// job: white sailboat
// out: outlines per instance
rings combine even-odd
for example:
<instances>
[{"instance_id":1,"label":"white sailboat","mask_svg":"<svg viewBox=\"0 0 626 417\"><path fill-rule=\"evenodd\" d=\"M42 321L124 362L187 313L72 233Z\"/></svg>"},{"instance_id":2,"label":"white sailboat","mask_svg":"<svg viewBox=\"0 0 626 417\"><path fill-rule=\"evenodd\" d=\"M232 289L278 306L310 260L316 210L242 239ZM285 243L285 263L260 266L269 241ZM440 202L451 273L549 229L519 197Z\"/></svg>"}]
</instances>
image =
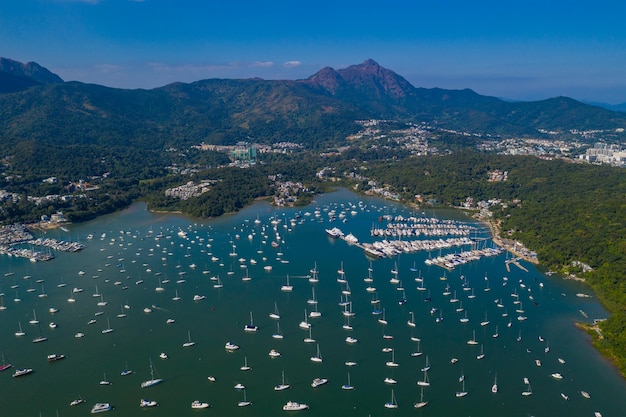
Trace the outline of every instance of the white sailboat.
<instances>
[{"instance_id":1,"label":"white sailboat","mask_svg":"<svg viewBox=\"0 0 626 417\"><path fill-rule=\"evenodd\" d=\"M428 377L427 370L424 370L424 374L423 379L417 382L417 385L424 387L428 387L430 386L430 382Z\"/></svg>"},{"instance_id":2,"label":"white sailboat","mask_svg":"<svg viewBox=\"0 0 626 417\"><path fill-rule=\"evenodd\" d=\"M258 329L258 327L253 324L253 318L252 311L250 311L250 323L245 325L244 330L244 331L249 332L256 332Z\"/></svg>"},{"instance_id":3,"label":"white sailboat","mask_svg":"<svg viewBox=\"0 0 626 417\"><path fill-rule=\"evenodd\" d=\"M274 310L273 312L269 314L269 317L276 320L279 320L280 318L279 310L278 309L276 301L274 304Z\"/></svg>"},{"instance_id":4,"label":"white sailboat","mask_svg":"<svg viewBox=\"0 0 626 417\"><path fill-rule=\"evenodd\" d=\"M145 388L153 386L163 382L163 379L154 377L154 371L155 373L151 359L150 360L150 372L151 378L148 380L144 381L140 383L141 388Z\"/></svg>"},{"instance_id":5,"label":"white sailboat","mask_svg":"<svg viewBox=\"0 0 626 417\"><path fill-rule=\"evenodd\" d=\"M181 346L186 347L190 347L196 344L194 343L196 342L191 341L190 335L190 331L188 331L188 341L182 344L184 345Z\"/></svg>"},{"instance_id":6,"label":"white sailboat","mask_svg":"<svg viewBox=\"0 0 626 417\"><path fill-rule=\"evenodd\" d=\"M343 266L343 260L341 263L340 269L337 271L339 275L337 279L337 282L342 284L347 282L345 278L345 272Z\"/></svg>"},{"instance_id":7,"label":"white sailboat","mask_svg":"<svg viewBox=\"0 0 626 417\"><path fill-rule=\"evenodd\" d=\"M39 321L38 321L36 316L36 312L33 308L33 317L29 322L29 323L34 325L39 323Z\"/></svg>"},{"instance_id":8,"label":"white sailboat","mask_svg":"<svg viewBox=\"0 0 626 417\"><path fill-rule=\"evenodd\" d=\"M216 283L212 286L217 289L223 288L223 284L219 276L217 276L217 278Z\"/></svg>"},{"instance_id":9,"label":"white sailboat","mask_svg":"<svg viewBox=\"0 0 626 417\"><path fill-rule=\"evenodd\" d=\"M465 378L463 378L461 382L462 384L462 386L461 391L457 391L455 394L456 397L463 397L467 396L468 392L465 389Z\"/></svg>"},{"instance_id":10,"label":"white sailboat","mask_svg":"<svg viewBox=\"0 0 626 417\"><path fill-rule=\"evenodd\" d=\"M312 329L313 328L309 327L309 333L308 337L304 338L303 342L304 341L306 343L314 343L317 341L313 338L312 337Z\"/></svg>"},{"instance_id":11,"label":"white sailboat","mask_svg":"<svg viewBox=\"0 0 626 417\"><path fill-rule=\"evenodd\" d=\"M249 276L248 267L246 266L245 268L246 272L243 278L242 279L243 282L247 282L251 281L251 277Z\"/></svg>"},{"instance_id":12,"label":"white sailboat","mask_svg":"<svg viewBox=\"0 0 626 417\"><path fill-rule=\"evenodd\" d=\"M291 292L293 291L293 287L294 286L290 285L289 279L289 275L287 275L286 278L286 284L282 286L281 287L281 291L284 292Z\"/></svg>"},{"instance_id":13,"label":"white sailboat","mask_svg":"<svg viewBox=\"0 0 626 417\"><path fill-rule=\"evenodd\" d=\"M342 384L342 389L345 390L353 390L354 388L355 387L351 385L350 380L350 373L347 373L347 383L343 385Z\"/></svg>"},{"instance_id":14,"label":"white sailboat","mask_svg":"<svg viewBox=\"0 0 626 417\"><path fill-rule=\"evenodd\" d=\"M323 360L320 351L319 344L317 344L317 350L316 355L311 357L310 359L312 362L321 363Z\"/></svg>"},{"instance_id":15,"label":"white sailboat","mask_svg":"<svg viewBox=\"0 0 626 417\"><path fill-rule=\"evenodd\" d=\"M274 388L275 391L281 391L290 388L290 385L285 383L285 374L283 369L282 373L282 377L281 384L275 385Z\"/></svg>"},{"instance_id":16,"label":"white sailboat","mask_svg":"<svg viewBox=\"0 0 626 417\"><path fill-rule=\"evenodd\" d=\"M387 408L394 409L398 408L398 405L395 398L394 391L392 388L391 393L391 399L390 401L385 403L385 407Z\"/></svg>"},{"instance_id":17,"label":"white sailboat","mask_svg":"<svg viewBox=\"0 0 626 417\"><path fill-rule=\"evenodd\" d=\"M477 359L480 360L484 358L485 356L483 349L483 344L481 344L481 348L480 353L481 354L477 355Z\"/></svg>"},{"instance_id":18,"label":"white sailboat","mask_svg":"<svg viewBox=\"0 0 626 417\"><path fill-rule=\"evenodd\" d=\"M315 261L314 266L311 270L310 269L311 275L309 278L309 282L311 283L315 283L319 282L318 275L317 265Z\"/></svg>"},{"instance_id":19,"label":"white sailboat","mask_svg":"<svg viewBox=\"0 0 626 417\"><path fill-rule=\"evenodd\" d=\"M102 379L99 383L99 384L103 386L106 386L111 385L111 382L107 380L106 375L106 373L104 373L103 381Z\"/></svg>"},{"instance_id":20,"label":"white sailboat","mask_svg":"<svg viewBox=\"0 0 626 417\"><path fill-rule=\"evenodd\" d=\"M304 319L303 321L299 323L299 327L303 329L309 329L311 326L310 322L309 324L308 322L308 318L307 311L305 308L304 313Z\"/></svg>"},{"instance_id":21,"label":"white sailboat","mask_svg":"<svg viewBox=\"0 0 626 417\"><path fill-rule=\"evenodd\" d=\"M491 388L491 392L495 394L496 393L498 392L497 378L497 374L495 374L494 378L494 382Z\"/></svg>"},{"instance_id":22,"label":"white sailboat","mask_svg":"<svg viewBox=\"0 0 626 417\"><path fill-rule=\"evenodd\" d=\"M19 330L15 332L15 336L21 337L22 336L26 335L26 334L22 329L21 323L19 320L18 323Z\"/></svg>"},{"instance_id":23,"label":"white sailboat","mask_svg":"<svg viewBox=\"0 0 626 417\"><path fill-rule=\"evenodd\" d=\"M378 322L384 325L388 324L388 323L385 317L385 308L383 308L382 311L382 317L378 319Z\"/></svg>"},{"instance_id":24,"label":"white sailboat","mask_svg":"<svg viewBox=\"0 0 626 417\"><path fill-rule=\"evenodd\" d=\"M411 318L408 322L407 320L407 325L410 327L416 327L416 325L414 316L414 312L412 311L410 312Z\"/></svg>"},{"instance_id":25,"label":"white sailboat","mask_svg":"<svg viewBox=\"0 0 626 417\"><path fill-rule=\"evenodd\" d=\"M277 322L277 331L272 336L272 338L277 339L283 339L283 336L280 329L280 322Z\"/></svg>"},{"instance_id":26,"label":"white sailboat","mask_svg":"<svg viewBox=\"0 0 626 417\"><path fill-rule=\"evenodd\" d=\"M100 332L103 334L107 334L113 332L113 329L111 328L109 319L107 316L107 328L104 329Z\"/></svg>"},{"instance_id":27,"label":"white sailboat","mask_svg":"<svg viewBox=\"0 0 626 417\"><path fill-rule=\"evenodd\" d=\"M247 356L245 356L244 359L244 365L240 367L240 370L244 371L248 371L252 369L248 364L247 361Z\"/></svg>"},{"instance_id":28,"label":"white sailboat","mask_svg":"<svg viewBox=\"0 0 626 417\"><path fill-rule=\"evenodd\" d=\"M467 343L467 344L472 345L476 345L479 343L476 340L475 331L474 329L472 339L468 340Z\"/></svg>"},{"instance_id":29,"label":"white sailboat","mask_svg":"<svg viewBox=\"0 0 626 417\"><path fill-rule=\"evenodd\" d=\"M414 404L414 408L422 408L428 405L428 401L424 401L424 391L423 387L421 387L420 400L419 402L415 403Z\"/></svg>"},{"instance_id":30,"label":"white sailboat","mask_svg":"<svg viewBox=\"0 0 626 417\"><path fill-rule=\"evenodd\" d=\"M243 400L237 403L239 404L236 404L240 407L244 407L252 405L252 402L248 401L247 398L246 394L246 390L244 388L243 393Z\"/></svg>"},{"instance_id":31,"label":"white sailboat","mask_svg":"<svg viewBox=\"0 0 626 417\"><path fill-rule=\"evenodd\" d=\"M528 379L529 378L524 377L524 383L526 384L527 388L526 390L522 392L522 396L528 396L532 395L532 391L530 383Z\"/></svg>"},{"instance_id":32,"label":"white sailboat","mask_svg":"<svg viewBox=\"0 0 626 417\"><path fill-rule=\"evenodd\" d=\"M387 361L386 364L387 367L398 367L399 365L399 364L395 362L395 351L393 348L391 352L392 353L392 357L391 361Z\"/></svg>"}]
</instances>

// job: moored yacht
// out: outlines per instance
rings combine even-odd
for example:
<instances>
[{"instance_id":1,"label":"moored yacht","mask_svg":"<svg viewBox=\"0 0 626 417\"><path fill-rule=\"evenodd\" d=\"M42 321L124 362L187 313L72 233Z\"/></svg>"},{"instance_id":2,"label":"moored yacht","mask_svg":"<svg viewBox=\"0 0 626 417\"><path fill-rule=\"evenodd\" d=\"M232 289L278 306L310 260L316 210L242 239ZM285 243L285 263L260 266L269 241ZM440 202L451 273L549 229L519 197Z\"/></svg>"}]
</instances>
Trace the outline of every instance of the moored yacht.
<instances>
[{"instance_id":1,"label":"moored yacht","mask_svg":"<svg viewBox=\"0 0 626 417\"><path fill-rule=\"evenodd\" d=\"M315 388L328 383L328 379L324 378L316 378L312 381L311 385L314 389Z\"/></svg>"},{"instance_id":2,"label":"moored yacht","mask_svg":"<svg viewBox=\"0 0 626 417\"><path fill-rule=\"evenodd\" d=\"M287 403L282 406L284 407L282 407L284 411L296 411L308 409L310 407L306 404L298 403L299 402L288 401Z\"/></svg>"},{"instance_id":3,"label":"moored yacht","mask_svg":"<svg viewBox=\"0 0 626 417\"><path fill-rule=\"evenodd\" d=\"M150 372L151 378L148 380L144 381L140 383L141 388L145 388L153 386L159 384L164 381L163 380L163 379L154 377L154 370L153 365L151 359L150 360Z\"/></svg>"},{"instance_id":4,"label":"moored yacht","mask_svg":"<svg viewBox=\"0 0 626 417\"><path fill-rule=\"evenodd\" d=\"M92 407L91 412L92 414L109 411L112 410L112 406L108 403L97 403Z\"/></svg>"}]
</instances>

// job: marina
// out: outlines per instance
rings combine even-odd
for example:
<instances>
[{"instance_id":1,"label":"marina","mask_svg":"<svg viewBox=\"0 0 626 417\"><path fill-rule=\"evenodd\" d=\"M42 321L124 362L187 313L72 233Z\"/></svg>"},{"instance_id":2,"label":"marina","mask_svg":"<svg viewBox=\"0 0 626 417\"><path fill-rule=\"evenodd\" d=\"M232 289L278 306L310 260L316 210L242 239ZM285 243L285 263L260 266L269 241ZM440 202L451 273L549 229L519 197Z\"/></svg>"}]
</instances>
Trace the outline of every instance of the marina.
<instances>
[{"instance_id":1,"label":"marina","mask_svg":"<svg viewBox=\"0 0 626 417\"><path fill-rule=\"evenodd\" d=\"M364 198L343 190L318 197L312 206L280 210L260 201L236 214L202 222L179 215L148 213L143 204L82 224L47 232L50 239L87 241L79 253L59 251L52 262L38 263L15 257L0 257L4 275L0 281L1 305L0 337L3 355L25 378L12 378L10 373L0 374L0 407L6 415L25 416L49 415L76 416L109 411L116 416L135 416L141 411L160 416L212 413L216 415L289 415L294 411L313 416L436 415L526 416L531 415L617 415L626 407L625 382L589 344L587 336L575 327L573 322L607 317L597 300L583 284L544 274L533 265L517 259L522 268L508 268L507 255L490 242L489 229L453 210L432 211L432 217L380 199ZM371 257L363 249L368 239L381 239L398 253ZM15 334L20 332L48 339L44 344ZM27 401L34 391L41 392L41 400ZM446 245L447 238L464 243Z\"/></svg>"}]
</instances>

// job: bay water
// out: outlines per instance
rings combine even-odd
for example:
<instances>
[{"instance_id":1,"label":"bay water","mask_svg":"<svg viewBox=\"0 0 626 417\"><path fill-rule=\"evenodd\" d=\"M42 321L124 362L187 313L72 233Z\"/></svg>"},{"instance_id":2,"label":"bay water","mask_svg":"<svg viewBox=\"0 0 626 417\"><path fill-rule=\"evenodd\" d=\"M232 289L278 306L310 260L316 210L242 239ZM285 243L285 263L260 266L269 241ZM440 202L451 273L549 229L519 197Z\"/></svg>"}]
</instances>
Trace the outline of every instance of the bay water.
<instances>
[{"instance_id":1,"label":"bay water","mask_svg":"<svg viewBox=\"0 0 626 417\"><path fill-rule=\"evenodd\" d=\"M143 203L95 220L37 234L41 236L86 243L86 249L76 253L55 252L54 261L33 263L23 258L0 256L0 289L3 309L0 313L0 351L13 367L0 373L0 416L86 416L96 402L112 404L112 416L180 416L201 414L227 416L271 416L297 413L281 410L286 401L297 401L311 407L302 414L313 416L561 416L623 415L626 408L626 384L611 364L594 350L587 335L573 325L608 315L584 284L549 275L527 262L518 261L527 271L507 262L512 256L504 253L463 264L450 271L423 261L469 247L400 254L392 258L369 259L361 248L328 236L325 230L335 226L365 242L374 242L370 229L385 226L381 216L415 216L448 219L472 226L477 247L492 247L487 228L454 209L416 211L398 204L341 190L318 197L314 204L303 208L276 208L260 201L235 214L204 222L177 214L150 213ZM141 389L140 383L151 378L151 363L154 377L164 379L159 385ZM33 368L33 374L17 378L10 377L16 368ZM205 411L190 408L194 399L211 404ZM140 399L156 400L158 407L140 408ZM281 383L283 371L290 389L275 391L274 386ZM65 354L65 359L48 363L47 354ZM310 383L320 376L329 382L314 389ZM420 388L426 364L430 387ZM317 269L319 281L311 284L311 269ZM238 351L226 351L227 341L239 346ZM298 326L307 316L311 332ZM346 298L354 316L344 316ZM385 408L393 396L399 408ZM268 317L277 307L281 320ZM86 403L70 406L71 400L82 398ZM244 331L252 320L257 332ZM46 342L32 343L37 336L48 337ZM238 407L245 395L251 406ZM429 403L421 409L413 406L420 400ZM318 346L322 362L313 362ZM289 293L280 289L287 283L294 288ZM311 311L319 311L320 317L308 318ZM26 335L14 336L20 325ZM354 390L341 389L349 380ZM281 357L268 356L273 348ZM35 314L39 324L29 324ZM497 380L497 394L490 389ZM347 344L348 335L358 341ZM247 362L249 372L239 369ZM245 392L234 387L243 383Z\"/></svg>"}]
</instances>

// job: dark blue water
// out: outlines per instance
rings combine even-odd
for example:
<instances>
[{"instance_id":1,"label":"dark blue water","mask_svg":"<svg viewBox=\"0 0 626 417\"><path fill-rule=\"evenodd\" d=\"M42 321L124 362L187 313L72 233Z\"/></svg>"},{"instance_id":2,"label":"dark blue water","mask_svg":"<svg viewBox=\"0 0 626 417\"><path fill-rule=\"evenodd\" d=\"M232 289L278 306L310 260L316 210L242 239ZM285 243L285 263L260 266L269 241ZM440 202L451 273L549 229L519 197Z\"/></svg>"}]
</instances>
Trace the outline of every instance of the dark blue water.
<instances>
[{"instance_id":1,"label":"dark blue water","mask_svg":"<svg viewBox=\"0 0 626 417\"><path fill-rule=\"evenodd\" d=\"M96 402L111 402L114 416L135 416L141 413L164 416L201 414L224 415L283 415L282 405L291 399L311 406L305 415L326 416L365 415L508 416L604 415L622 415L626 405L624 380L592 347L587 336L573 326L575 321L587 321L607 315L595 298L577 298L576 293L592 294L580 283L547 276L522 260L527 272L506 263L507 255L486 257L449 271L423 262L441 253L420 252L372 261L357 247L327 236L324 229L336 226L366 242L373 242L370 231L382 215L413 214L457 220L475 226L473 237L488 237L486 229L459 212L450 210L418 212L380 199L362 198L344 190L322 196L309 208L277 209L260 202L236 214L202 222L182 216L148 213L143 204L81 225L69 225L70 232L48 231L47 236L84 242L88 248L78 253L57 253L53 261L35 264L20 258L0 257L2 302L8 308L0 313L0 349L13 367L0 374L0 416L85 416ZM314 288L321 317L309 319L316 344L302 341L310 334L299 327L313 295L309 274L316 264L320 278ZM345 286L337 282L342 263L351 293L353 331L342 329L347 320L339 303ZM428 373L431 385L423 390L427 407L415 409L413 404L419 401L426 356L431 367ZM150 378L150 362L163 383L142 389L139 383ZM272 338L278 323L268 316L278 305L282 340ZM10 377L16 367L35 369L32 375L16 378ZM406 296L389 281L396 266ZM245 394L233 387L244 383L251 407L237 407ZM192 400L206 401L213 406L205 411L190 409ZM138 407L141 398L156 400L160 406L146 410ZM272 387L281 382L282 370L291 388L277 393ZM328 378L328 384L314 389L309 385L316 376ZM49 364L46 358L50 353L65 354L67 359ZM381 324L371 310L384 309L387 325ZM244 332L252 313L258 332ZM459 398L454 394L463 388L459 376L464 375L467 396ZM391 400L392 390L399 408L389 410L383 405ZM230 354L223 347L230 340L241 348ZM415 277L422 277L427 291L418 291ZM323 362L312 363L318 343ZM346 214L329 223L328 211ZM364 283L371 263L374 283ZM35 345L31 340L41 334L49 340ZM392 348L396 367L386 366L393 356L383 348ZM70 407L70 400L84 398L86 403ZM16 338L19 321L27 335ZM267 355L273 348L282 354L276 359ZM346 344L347 335L359 339L357 344ZM521 396L529 388L523 379L527 377L533 395ZM344 391L349 374L354 390ZM281 292L288 279L294 291ZM490 391L496 377L499 389L496 395ZM35 310L40 325L29 324ZM413 311L416 327L406 325ZM133 375L120 376L124 369L133 369ZM224 288L214 288L218 275ZM367 286L376 286L377 293L366 292ZM380 298L380 305L371 305L373 296ZM491 246L489 239L480 241L479 246ZM385 384L386 377L395 379L397 384ZM241 372L245 360L252 369ZM183 347L190 337L195 346ZM54 314L48 313L51 306L60 309ZM459 303L449 302L456 292ZM112 385L99 385L105 377ZM562 381L550 376L558 371ZM458 321L467 313L468 323ZM441 250L442 255L460 248ZM475 336L476 346L466 343ZM193 302L194 295L207 297ZM84 289L72 295L72 288ZM165 351L169 359L158 358Z\"/></svg>"}]
</instances>

